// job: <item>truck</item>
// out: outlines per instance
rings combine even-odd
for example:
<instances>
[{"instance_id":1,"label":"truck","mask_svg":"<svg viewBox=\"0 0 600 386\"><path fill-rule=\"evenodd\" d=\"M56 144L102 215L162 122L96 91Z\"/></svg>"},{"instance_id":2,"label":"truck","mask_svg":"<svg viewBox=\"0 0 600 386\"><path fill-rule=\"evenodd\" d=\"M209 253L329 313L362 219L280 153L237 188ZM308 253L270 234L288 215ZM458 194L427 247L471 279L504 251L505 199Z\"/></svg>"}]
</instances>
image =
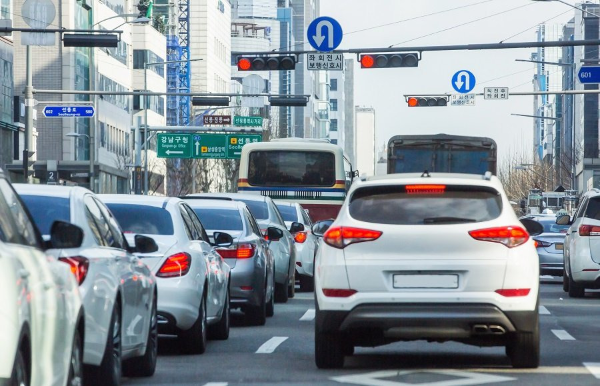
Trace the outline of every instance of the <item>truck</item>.
<instances>
[{"instance_id":1,"label":"truck","mask_svg":"<svg viewBox=\"0 0 600 386\"><path fill-rule=\"evenodd\" d=\"M387 150L387 174L393 173L436 172L477 174L484 174L489 171L495 176L497 172L497 144L492 138L440 134L435 135L396 135L389 140Z\"/></svg>"}]
</instances>

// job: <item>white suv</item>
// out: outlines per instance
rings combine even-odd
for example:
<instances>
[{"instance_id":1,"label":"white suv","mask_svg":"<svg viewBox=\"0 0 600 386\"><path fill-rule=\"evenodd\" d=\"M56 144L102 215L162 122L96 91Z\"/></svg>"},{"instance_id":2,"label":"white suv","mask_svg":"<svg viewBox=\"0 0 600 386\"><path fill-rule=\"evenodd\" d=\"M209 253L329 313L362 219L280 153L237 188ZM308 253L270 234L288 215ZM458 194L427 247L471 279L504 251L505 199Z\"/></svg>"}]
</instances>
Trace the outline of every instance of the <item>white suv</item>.
<instances>
[{"instance_id":1,"label":"white suv","mask_svg":"<svg viewBox=\"0 0 600 386\"><path fill-rule=\"evenodd\" d=\"M562 225L571 225L567 232L564 242L563 257L564 255L563 289L572 297L583 297L587 288L600 288L600 236L600 200L600 190L592 189L582 196L578 209L572 220L568 215L557 216L556 223Z\"/></svg>"},{"instance_id":2,"label":"white suv","mask_svg":"<svg viewBox=\"0 0 600 386\"><path fill-rule=\"evenodd\" d=\"M371 347L404 340L455 341L478 346L505 346L514 367L537 367L539 363L539 328L538 315L539 263L534 243L525 227L536 233L543 231L540 224L532 220L519 221L498 179L490 174L478 175L434 173L396 174L356 182L351 188L337 218L323 236L323 242L317 253L315 275L316 320L315 325L315 357L318 368L338 368L343 366L344 356L353 354L355 345ZM320 223L315 223L313 231L320 227Z\"/></svg>"}]
</instances>

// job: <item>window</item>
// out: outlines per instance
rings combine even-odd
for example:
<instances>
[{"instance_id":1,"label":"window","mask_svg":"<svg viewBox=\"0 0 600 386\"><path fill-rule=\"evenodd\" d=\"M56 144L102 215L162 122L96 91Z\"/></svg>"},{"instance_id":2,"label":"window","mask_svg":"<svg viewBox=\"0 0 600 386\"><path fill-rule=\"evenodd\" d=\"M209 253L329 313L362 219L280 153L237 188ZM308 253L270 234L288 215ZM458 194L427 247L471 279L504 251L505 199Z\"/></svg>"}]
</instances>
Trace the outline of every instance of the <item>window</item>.
<instances>
[{"instance_id":1,"label":"window","mask_svg":"<svg viewBox=\"0 0 600 386\"><path fill-rule=\"evenodd\" d=\"M266 202L262 201L244 200L238 200L245 203L252 214L257 220L263 220L269 218L268 210Z\"/></svg>"},{"instance_id":2,"label":"window","mask_svg":"<svg viewBox=\"0 0 600 386\"><path fill-rule=\"evenodd\" d=\"M148 50L133 50L133 69L144 69L144 64L149 63L162 63L165 61L152 51ZM150 64L146 69L152 71L164 78L164 64Z\"/></svg>"},{"instance_id":3,"label":"window","mask_svg":"<svg viewBox=\"0 0 600 386\"><path fill-rule=\"evenodd\" d=\"M335 183L335 157L333 153L321 151L252 151L249 156L248 184L258 186L333 186Z\"/></svg>"},{"instance_id":4,"label":"window","mask_svg":"<svg viewBox=\"0 0 600 386\"><path fill-rule=\"evenodd\" d=\"M107 222L112 236L112 244L108 245L115 248L126 249L126 242L122 233L121 229L113 215L108 211L104 204L100 202L96 199L93 200L98 206Z\"/></svg>"},{"instance_id":5,"label":"window","mask_svg":"<svg viewBox=\"0 0 600 386\"><path fill-rule=\"evenodd\" d=\"M330 101L331 107L331 111L338 111L338 100L336 99L331 99Z\"/></svg>"},{"instance_id":6,"label":"window","mask_svg":"<svg viewBox=\"0 0 600 386\"><path fill-rule=\"evenodd\" d=\"M244 209L244 212L251 227L253 232L254 233L258 236L261 237L263 236L260 231L260 228L256 222L255 218L252 215L247 209Z\"/></svg>"},{"instance_id":7,"label":"window","mask_svg":"<svg viewBox=\"0 0 600 386\"><path fill-rule=\"evenodd\" d=\"M292 221L290 222L298 221L297 211L295 206L283 205L277 205L277 209L278 208L280 213L284 220L285 221Z\"/></svg>"},{"instance_id":8,"label":"window","mask_svg":"<svg viewBox=\"0 0 600 386\"><path fill-rule=\"evenodd\" d=\"M330 90L333 91L337 91L338 89L338 80L336 79L331 79L331 85Z\"/></svg>"},{"instance_id":9,"label":"window","mask_svg":"<svg viewBox=\"0 0 600 386\"><path fill-rule=\"evenodd\" d=\"M115 217L125 233L132 233L162 235L174 235L173 221L170 214L167 210L157 207L142 205L128 204L108 203L106 204Z\"/></svg>"},{"instance_id":10,"label":"window","mask_svg":"<svg viewBox=\"0 0 600 386\"><path fill-rule=\"evenodd\" d=\"M188 237L191 240L196 240L200 239L200 235L198 230L194 225L190 216L190 215L185 209L183 205L180 205L179 210L180 208L180 213L184 223L184 226L186 230Z\"/></svg>"},{"instance_id":11,"label":"window","mask_svg":"<svg viewBox=\"0 0 600 386\"><path fill-rule=\"evenodd\" d=\"M32 216L34 221L42 235L49 235L52 223L55 221L61 221L70 222L70 202L69 198L32 195L20 195L21 198L25 203Z\"/></svg>"},{"instance_id":12,"label":"window","mask_svg":"<svg viewBox=\"0 0 600 386\"><path fill-rule=\"evenodd\" d=\"M13 219L18 231L22 235L21 244L35 247L39 247L35 227L30 218L25 207L24 206L16 193L5 179L0 179L0 194L4 197L5 201L9 208ZM18 238L17 238L13 238L15 243Z\"/></svg>"},{"instance_id":13,"label":"window","mask_svg":"<svg viewBox=\"0 0 600 386\"><path fill-rule=\"evenodd\" d=\"M338 131L338 119L331 119L330 126L330 131Z\"/></svg>"},{"instance_id":14,"label":"window","mask_svg":"<svg viewBox=\"0 0 600 386\"><path fill-rule=\"evenodd\" d=\"M91 216L92 222L96 224L99 234L97 235L99 238L99 244L103 246L112 247L115 242L113 235L107 222L100 209L91 195L87 195L84 199L84 202L88 211Z\"/></svg>"},{"instance_id":15,"label":"window","mask_svg":"<svg viewBox=\"0 0 600 386\"><path fill-rule=\"evenodd\" d=\"M204 226L211 230L221 230L225 231L230 230L240 231L243 230L242 222L239 210L235 209L220 209L198 208L194 208L194 211L197 215Z\"/></svg>"},{"instance_id":16,"label":"window","mask_svg":"<svg viewBox=\"0 0 600 386\"><path fill-rule=\"evenodd\" d=\"M195 228L198 234L199 235L198 240L203 240L209 243L209 239L204 228L202 224L199 220L197 215L196 214L190 207L186 205L181 205L184 207L188 214L192 222L192 224Z\"/></svg>"}]
</instances>

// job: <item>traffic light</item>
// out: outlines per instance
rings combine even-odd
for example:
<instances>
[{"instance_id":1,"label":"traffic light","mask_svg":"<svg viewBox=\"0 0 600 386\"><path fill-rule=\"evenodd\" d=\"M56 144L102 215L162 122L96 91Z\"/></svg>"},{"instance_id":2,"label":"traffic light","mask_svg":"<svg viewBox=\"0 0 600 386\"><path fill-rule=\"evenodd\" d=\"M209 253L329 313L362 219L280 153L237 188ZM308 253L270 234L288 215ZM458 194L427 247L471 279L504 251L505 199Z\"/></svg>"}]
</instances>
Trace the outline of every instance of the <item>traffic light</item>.
<instances>
[{"instance_id":1,"label":"traffic light","mask_svg":"<svg viewBox=\"0 0 600 386\"><path fill-rule=\"evenodd\" d=\"M229 97L219 97L216 96L212 97L192 97L192 105L195 106L229 106L230 101Z\"/></svg>"},{"instance_id":2,"label":"traffic light","mask_svg":"<svg viewBox=\"0 0 600 386\"><path fill-rule=\"evenodd\" d=\"M360 56L361 68L385 68L408 67L418 67L419 57L417 53L395 53L393 54L365 54Z\"/></svg>"},{"instance_id":3,"label":"traffic light","mask_svg":"<svg viewBox=\"0 0 600 386\"><path fill-rule=\"evenodd\" d=\"M448 102L448 97L442 97L436 96L438 97L407 97L407 102L409 107L434 107L447 106Z\"/></svg>"},{"instance_id":4,"label":"traffic light","mask_svg":"<svg viewBox=\"0 0 600 386\"><path fill-rule=\"evenodd\" d=\"M239 71L266 71L289 70L294 70L296 62L294 56L272 56L270 57L238 57L237 64Z\"/></svg>"}]
</instances>

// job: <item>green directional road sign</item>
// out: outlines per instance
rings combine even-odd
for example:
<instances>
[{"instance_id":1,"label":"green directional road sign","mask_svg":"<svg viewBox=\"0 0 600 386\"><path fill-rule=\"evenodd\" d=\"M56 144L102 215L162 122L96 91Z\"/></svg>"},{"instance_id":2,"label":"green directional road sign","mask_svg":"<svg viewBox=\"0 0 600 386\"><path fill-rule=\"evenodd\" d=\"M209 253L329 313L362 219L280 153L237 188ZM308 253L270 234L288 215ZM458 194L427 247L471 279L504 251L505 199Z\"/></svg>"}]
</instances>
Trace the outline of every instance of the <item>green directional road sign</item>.
<instances>
[{"instance_id":1,"label":"green directional road sign","mask_svg":"<svg viewBox=\"0 0 600 386\"><path fill-rule=\"evenodd\" d=\"M263 122L263 118L254 116L250 117L244 116L234 116L234 126L250 126L261 127Z\"/></svg>"},{"instance_id":2,"label":"green directional road sign","mask_svg":"<svg viewBox=\"0 0 600 386\"><path fill-rule=\"evenodd\" d=\"M227 158L227 135L223 134L193 134L193 158L210 159L223 159Z\"/></svg>"},{"instance_id":3,"label":"green directional road sign","mask_svg":"<svg viewBox=\"0 0 600 386\"><path fill-rule=\"evenodd\" d=\"M160 158L188 158L192 157L192 139L190 134L157 134L157 156Z\"/></svg>"},{"instance_id":4,"label":"green directional road sign","mask_svg":"<svg viewBox=\"0 0 600 386\"><path fill-rule=\"evenodd\" d=\"M242 148L245 144L257 142L262 142L262 136L260 135L230 134L228 135L227 148L227 158L234 159L239 159L241 156L241 152Z\"/></svg>"}]
</instances>

